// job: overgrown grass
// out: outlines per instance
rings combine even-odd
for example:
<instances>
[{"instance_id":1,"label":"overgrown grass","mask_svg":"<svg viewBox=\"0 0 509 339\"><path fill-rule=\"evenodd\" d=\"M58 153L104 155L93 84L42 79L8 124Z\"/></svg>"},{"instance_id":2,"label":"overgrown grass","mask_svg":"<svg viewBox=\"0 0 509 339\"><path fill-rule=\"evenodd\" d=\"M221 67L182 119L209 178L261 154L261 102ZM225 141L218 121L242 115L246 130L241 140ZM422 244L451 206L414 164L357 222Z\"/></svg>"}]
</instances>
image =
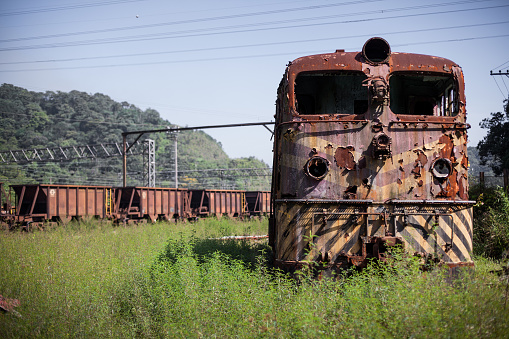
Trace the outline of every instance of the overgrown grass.
<instances>
[{"instance_id":1,"label":"overgrown grass","mask_svg":"<svg viewBox=\"0 0 509 339\"><path fill-rule=\"evenodd\" d=\"M17 311L22 317L17 317L12 313L0 314L0 338L11 337L75 337L120 336L128 330L118 326L112 321L116 311L112 302L113 296L119 297L118 291L124 289L125 283L146 270L160 254L168 240L178 236L194 234L202 238L236 234L254 235L266 233L266 223L258 221L246 223L223 219L218 221L206 220L194 223L171 224L167 223L145 224L123 227L115 227L109 223L92 220L81 223L69 223L43 231L27 232L9 232L5 231L0 234L0 294L6 298L15 298L21 301Z\"/></svg>"},{"instance_id":2,"label":"overgrown grass","mask_svg":"<svg viewBox=\"0 0 509 339\"><path fill-rule=\"evenodd\" d=\"M507 282L490 272L499 268L500 264L488 259L476 258L477 268L453 280L440 270L422 273L414 259L396 252L391 265L372 265L365 271L328 279L317 280L304 273L298 281L270 267L270 253L265 243L216 239L222 236L263 234L267 229L266 221L242 223L224 219L201 221L195 224L161 224L118 227L99 223L67 226L43 232L25 233L3 233L0 238L0 295L20 300L19 317L12 313L0 314L0 337L177 337L181 338L216 337L321 337L413 337L417 338L474 337L495 338L506 337L509 332L509 307L506 291Z\"/></svg>"}]
</instances>

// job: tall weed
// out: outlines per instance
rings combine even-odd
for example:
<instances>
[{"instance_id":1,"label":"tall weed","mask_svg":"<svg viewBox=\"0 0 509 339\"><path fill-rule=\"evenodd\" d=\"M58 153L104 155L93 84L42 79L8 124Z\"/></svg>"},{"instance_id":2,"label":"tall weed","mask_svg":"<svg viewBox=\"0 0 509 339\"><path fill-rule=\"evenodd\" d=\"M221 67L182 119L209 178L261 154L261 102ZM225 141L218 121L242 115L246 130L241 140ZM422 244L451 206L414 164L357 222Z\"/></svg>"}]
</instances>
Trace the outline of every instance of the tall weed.
<instances>
[{"instance_id":1,"label":"tall weed","mask_svg":"<svg viewBox=\"0 0 509 339\"><path fill-rule=\"evenodd\" d=\"M314 278L312 270L298 280L270 266L270 251L265 242L238 242L218 237L225 235L247 235L262 234L267 225L257 221L247 225L223 219L181 224L160 223L125 227L114 227L108 224L74 225L33 233L17 232L0 234L0 294L6 297L19 299L18 316L13 313L0 313L0 338L33 337L140 337L194 338L205 337L278 338L297 337L324 338L341 337L392 337L439 338L478 337L483 338L504 337L509 331L509 308L506 304L506 283L492 272L501 266L487 258L476 258L477 270L467 270L454 281L441 269L423 273L414 258L395 251L388 264L372 263L366 270L319 280Z\"/></svg>"},{"instance_id":2,"label":"tall weed","mask_svg":"<svg viewBox=\"0 0 509 339\"><path fill-rule=\"evenodd\" d=\"M484 188L482 191L479 186L475 186L471 191L472 198L476 199L477 203L474 207L474 220L473 229L474 253L496 259L501 259L509 256L509 198L506 192L501 187L489 188Z\"/></svg>"}]
</instances>

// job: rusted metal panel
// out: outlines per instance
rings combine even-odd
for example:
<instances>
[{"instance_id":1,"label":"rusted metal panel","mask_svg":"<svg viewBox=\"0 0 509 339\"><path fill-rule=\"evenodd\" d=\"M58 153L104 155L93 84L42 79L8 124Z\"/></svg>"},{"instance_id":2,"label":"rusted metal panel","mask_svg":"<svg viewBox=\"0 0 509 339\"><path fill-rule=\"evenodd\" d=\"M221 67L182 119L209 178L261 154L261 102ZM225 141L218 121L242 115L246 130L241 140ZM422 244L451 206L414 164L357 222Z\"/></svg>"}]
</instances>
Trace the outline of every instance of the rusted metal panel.
<instances>
[{"instance_id":1,"label":"rusted metal panel","mask_svg":"<svg viewBox=\"0 0 509 339\"><path fill-rule=\"evenodd\" d=\"M187 201L188 197L187 193L187 189L163 188L144 187L117 187L115 190L115 207L114 214L116 219L135 220L147 219L154 222L158 219L169 220L176 220L190 217L190 211L187 209L189 205Z\"/></svg>"},{"instance_id":2,"label":"rusted metal panel","mask_svg":"<svg viewBox=\"0 0 509 339\"><path fill-rule=\"evenodd\" d=\"M427 201L444 201L447 205L448 222L441 219L434 220L442 231L448 227L471 241L471 206L468 197L468 179L467 132L464 81L460 67L450 60L431 56L390 52L389 46L383 39L373 38L366 43L362 52L340 52L300 58L290 63L279 87L276 114L272 195L274 209L272 229L277 260L298 262L305 260L306 236L317 236L315 249L321 253L315 257L332 262L336 260L359 264L367 257L384 248L378 240L396 236L409 250L425 244L404 240L399 228L400 213L415 213L412 206L392 205L391 201L420 201L423 208L428 205ZM437 252L446 263L471 262L467 244L451 241L451 252ZM417 224L429 222L421 215L412 215L415 221L409 224L417 238ZM355 206L354 201L372 201L362 209ZM434 242L441 246L445 235ZM358 221L361 225L358 232L354 231ZM355 222L348 218L357 215ZM352 215L345 212L352 209Z\"/></svg>"},{"instance_id":3,"label":"rusted metal panel","mask_svg":"<svg viewBox=\"0 0 509 339\"><path fill-rule=\"evenodd\" d=\"M33 222L56 221L70 220L72 218L95 217L104 218L108 217L105 206L106 202L106 191L111 189L110 187L100 186L51 185L13 185L12 188L16 195L17 204L16 213L16 220L19 222Z\"/></svg>"},{"instance_id":4,"label":"rusted metal panel","mask_svg":"<svg viewBox=\"0 0 509 339\"><path fill-rule=\"evenodd\" d=\"M271 213L270 195L270 191L246 191L245 196L246 194L246 201L248 210L250 215L262 215Z\"/></svg>"},{"instance_id":5,"label":"rusted metal panel","mask_svg":"<svg viewBox=\"0 0 509 339\"><path fill-rule=\"evenodd\" d=\"M200 217L212 215L218 217L225 215L232 217L238 217L247 214L246 196L245 191L235 190L190 190L191 204L192 213L198 217Z\"/></svg>"}]
</instances>

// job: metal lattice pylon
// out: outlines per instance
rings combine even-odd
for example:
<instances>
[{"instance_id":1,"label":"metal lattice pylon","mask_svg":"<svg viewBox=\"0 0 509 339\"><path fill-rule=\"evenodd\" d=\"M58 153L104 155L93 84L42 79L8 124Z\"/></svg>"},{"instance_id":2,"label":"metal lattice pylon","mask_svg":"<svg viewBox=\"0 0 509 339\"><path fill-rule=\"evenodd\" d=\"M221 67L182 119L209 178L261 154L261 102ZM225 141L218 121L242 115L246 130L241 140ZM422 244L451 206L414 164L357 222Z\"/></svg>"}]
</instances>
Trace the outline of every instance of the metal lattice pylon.
<instances>
[{"instance_id":1,"label":"metal lattice pylon","mask_svg":"<svg viewBox=\"0 0 509 339\"><path fill-rule=\"evenodd\" d=\"M150 139L146 139L143 143L144 143L143 154L143 169L144 177L143 184L147 187L155 187L155 144L154 140Z\"/></svg>"}]
</instances>

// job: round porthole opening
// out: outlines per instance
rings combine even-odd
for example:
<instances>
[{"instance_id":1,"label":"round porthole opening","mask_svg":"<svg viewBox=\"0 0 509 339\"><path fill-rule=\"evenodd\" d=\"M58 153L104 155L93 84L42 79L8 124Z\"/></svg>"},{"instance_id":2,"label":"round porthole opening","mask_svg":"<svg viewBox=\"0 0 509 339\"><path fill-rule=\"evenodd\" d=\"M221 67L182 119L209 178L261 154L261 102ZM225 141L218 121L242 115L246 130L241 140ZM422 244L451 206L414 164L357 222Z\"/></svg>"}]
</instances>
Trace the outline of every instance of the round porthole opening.
<instances>
[{"instance_id":1,"label":"round porthole opening","mask_svg":"<svg viewBox=\"0 0 509 339\"><path fill-rule=\"evenodd\" d=\"M438 179L444 179L450 176L452 169L451 161L448 159L442 158L438 158L440 159L435 160L431 167L431 170L434 177Z\"/></svg>"},{"instance_id":2,"label":"round porthole opening","mask_svg":"<svg viewBox=\"0 0 509 339\"><path fill-rule=\"evenodd\" d=\"M329 170L329 161L321 157L312 157L312 158L308 160L305 166L305 171L307 175L317 180L323 179L325 177Z\"/></svg>"}]
</instances>

